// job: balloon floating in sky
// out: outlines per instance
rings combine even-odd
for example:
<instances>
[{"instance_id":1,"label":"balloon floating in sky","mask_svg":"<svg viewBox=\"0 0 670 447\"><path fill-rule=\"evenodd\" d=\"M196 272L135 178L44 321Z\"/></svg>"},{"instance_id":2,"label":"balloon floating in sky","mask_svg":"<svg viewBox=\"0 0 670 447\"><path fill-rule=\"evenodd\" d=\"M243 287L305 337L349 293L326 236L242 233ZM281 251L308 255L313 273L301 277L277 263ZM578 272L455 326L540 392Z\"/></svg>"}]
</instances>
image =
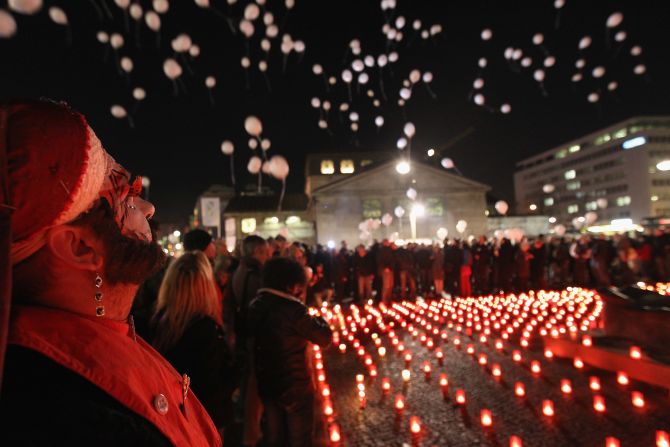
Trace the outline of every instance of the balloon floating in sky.
<instances>
[{"instance_id":1,"label":"balloon floating in sky","mask_svg":"<svg viewBox=\"0 0 670 447\"><path fill-rule=\"evenodd\" d=\"M221 146L221 150L224 155L232 155L234 152L234 145L231 141L227 140L223 141Z\"/></svg>"},{"instance_id":2,"label":"balloon floating in sky","mask_svg":"<svg viewBox=\"0 0 670 447\"><path fill-rule=\"evenodd\" d=\"M15 12L26 15L31 15L35 14L41 10L43 5L43 0L8 0L7 4L8 4L9 9Z\"/></svg>"},{"instance_id":3,"label":"balloon floating in sky","mask_svg":"<svg viewBox=\"0 0 670 447\"><path fill-rule=\"evenodd\" d=\"M15 20L11 14L4 10L0 9L0 38L9 38L15 35L17 31L17 25Z\"/></svg>"},{"instance_id":4,"label":"balloon floating in sky","mask_svg":"<svg viewBox=\"0 0 670 447\"><path fill-rule=\"evenodd\" d=\"M253 116L250 116L245 119L244 126L247 133L252 136L257 137L261 134L263 129L261 121L257 117Z\"/></svg>"},{"instance_id":5,"label":"balloon floating in sky","mask_svg":"<svg viewBox=\"0 0 670 447\"><path fill-rule=\"evenodd\" d=\"M501 200L496 202L494 206L496 210L499 214L504 215L506 214L509 208L507 202Z\"/></svg>"},{"instance_id":6,"label":"balloon floating in sky","mask_svg":"<svg viewBox=\"0 0 670 447\"><path fill-rule=\"evenodd\" d=\"M451 169L455 167L453 160L450 158L443 158L441 161L441 166L446 169Z\"/></svg>"}]
</instances>

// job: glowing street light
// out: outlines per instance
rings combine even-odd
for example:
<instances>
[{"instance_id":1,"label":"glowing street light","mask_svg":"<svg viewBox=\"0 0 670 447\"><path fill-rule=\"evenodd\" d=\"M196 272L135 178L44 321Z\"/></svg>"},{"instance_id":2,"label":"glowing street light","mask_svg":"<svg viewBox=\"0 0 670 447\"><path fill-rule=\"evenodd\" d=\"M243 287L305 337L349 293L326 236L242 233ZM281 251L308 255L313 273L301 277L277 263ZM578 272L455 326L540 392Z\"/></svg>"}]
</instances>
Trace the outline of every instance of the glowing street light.
<instances>
[{"instance_id":1,"label":"glowing street light","mask_svg":"<svg viewBox=\"0 0 670 447\"><path fill-rule=\"evenodd\" d=\"M670 160L664 160L658 163L657 162L656 168L660 171L669 171L670 169Z\"/></svg>"},{"instance_id":2,"label":"glowing street light","mask_svg":"<svg viewBox=\"0 0 670 447\"><path fill-rule=\"evenodd\" d=\"M406 160L402 160L396 164L396 170L399 174L404 175L408 174L409 173L411 169L410 164Z\"/></svg>"}]
</instances>

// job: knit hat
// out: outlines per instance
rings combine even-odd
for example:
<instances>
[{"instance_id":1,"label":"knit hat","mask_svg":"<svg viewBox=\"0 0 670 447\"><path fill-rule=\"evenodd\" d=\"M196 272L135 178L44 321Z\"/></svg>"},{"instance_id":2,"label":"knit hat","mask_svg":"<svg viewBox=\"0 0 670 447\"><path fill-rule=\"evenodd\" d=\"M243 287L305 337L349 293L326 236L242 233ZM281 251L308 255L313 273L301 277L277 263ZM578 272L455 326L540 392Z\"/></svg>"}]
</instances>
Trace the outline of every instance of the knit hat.
<instances>
[{"instance_id":1,"label":"knit hat","mask_svg":"<svg viewBox=\"0 0 670 447\"><path fill-rule=\"evenodd\" d=\"M205 251L206 249L212 241L212 237L209 233L204 230L200 229L195 229L190 231L184 235L184 249L187 251L197 250L201 251Z\"/></svg>"}]
</instances>

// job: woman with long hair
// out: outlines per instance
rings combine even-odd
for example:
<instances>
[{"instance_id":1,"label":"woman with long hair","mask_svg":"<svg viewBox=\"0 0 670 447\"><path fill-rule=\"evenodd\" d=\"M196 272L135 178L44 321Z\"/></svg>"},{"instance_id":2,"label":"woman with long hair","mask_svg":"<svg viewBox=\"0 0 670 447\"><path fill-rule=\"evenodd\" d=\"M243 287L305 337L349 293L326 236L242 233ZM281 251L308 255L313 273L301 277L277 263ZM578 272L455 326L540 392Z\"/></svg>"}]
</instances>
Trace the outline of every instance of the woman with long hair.
<instances>
[{"instance_id":1,"label":"woman with long hair","mask_svg":"<svg viewBox=\"0 0 670 447\"><path fill-rule=\"evenodd\" d=\"M234 388L231 356L224 337L221 308L211 265L203 252L195 251L185 253L171 264L160 287L157 304L152 321L154 332L153 346L181 373L190 377L185 382L190 381L194 392L221 431L231 421L232 413L231 395Z\"/></svg>"}]
</instances>

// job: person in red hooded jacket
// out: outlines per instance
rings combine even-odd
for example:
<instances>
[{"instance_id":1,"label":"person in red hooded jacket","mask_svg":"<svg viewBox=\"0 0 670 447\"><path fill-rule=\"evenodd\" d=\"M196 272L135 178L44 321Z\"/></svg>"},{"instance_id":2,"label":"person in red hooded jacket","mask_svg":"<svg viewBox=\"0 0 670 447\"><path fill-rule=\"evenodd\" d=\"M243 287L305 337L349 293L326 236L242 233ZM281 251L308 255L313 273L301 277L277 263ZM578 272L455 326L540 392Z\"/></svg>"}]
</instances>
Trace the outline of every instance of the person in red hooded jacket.
<instances>
[{"instance_id":1,"label":"person in red hooded jacket","mask_svg":"<svg viewBox=\"0 0 670 447\"><path fill-rule=\"evenodd\" d=\"M161 267L165 255L154 239L148 220L153 216L154 206L141 199L141 178L135 179L106 152L83 116L64 105L42 100L0 105L0 160L7 160L7 171L1 179L7 192L2 208L11 210L11 236L9 257L12 267L11 304L3 382L0 397L0 445L191 446L221 446L221 438L206 411L191 390L187 371L177 371L136 334L129 312L139 284Z\"/></svg>"}]
</instances>

